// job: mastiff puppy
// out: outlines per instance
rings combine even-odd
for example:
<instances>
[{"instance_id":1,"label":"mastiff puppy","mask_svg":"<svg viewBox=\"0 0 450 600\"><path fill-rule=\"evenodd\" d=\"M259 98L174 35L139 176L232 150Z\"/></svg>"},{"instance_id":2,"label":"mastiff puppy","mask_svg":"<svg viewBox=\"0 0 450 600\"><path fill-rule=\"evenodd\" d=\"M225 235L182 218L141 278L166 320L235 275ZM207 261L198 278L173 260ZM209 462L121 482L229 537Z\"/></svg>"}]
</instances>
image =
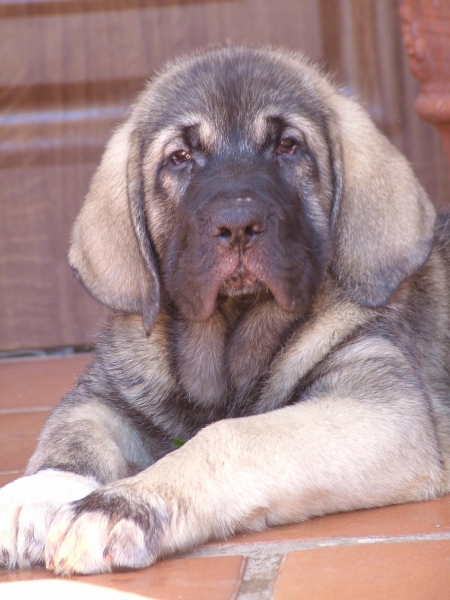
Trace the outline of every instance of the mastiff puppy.
<instances>
[{"instance_id":1,"label":"mastiff puppy","mask_svg":"<svg viewBox=\"0 0 450 600\"><path fill-rule=\"evenodd\" d=\"M50 416L23 477L0 491L0 562L11 568L41 563L60 574L105 572L117 568L142 568L163 556L214 539L334 512L430 499L450 491L449 221L438 217L404 157L377 130L363 109L298 55L273 50L227 47L196 54L170 64L140 95L127 121L113 134L73 230L69 262L92 295L113 309L90 367Z\"/></svg>"}]
</instances>

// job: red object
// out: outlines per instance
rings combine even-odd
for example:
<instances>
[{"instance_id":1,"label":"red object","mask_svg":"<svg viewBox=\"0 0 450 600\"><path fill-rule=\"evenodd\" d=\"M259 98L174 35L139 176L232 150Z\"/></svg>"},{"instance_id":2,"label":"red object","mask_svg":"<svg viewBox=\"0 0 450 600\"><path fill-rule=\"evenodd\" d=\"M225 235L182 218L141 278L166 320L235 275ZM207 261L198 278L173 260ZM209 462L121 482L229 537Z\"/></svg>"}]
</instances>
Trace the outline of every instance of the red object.
<instances>
[{"instance_id":1,"label":"red object","mask_svg":"<svg viewBox=\"0 0 450 600\"><path fill-rule=\"evenodd\" d=\"M399 9L399 13L402 24L402 35L405 48L409 58L409 66L412 73L421 83L420 93L415 102L415 110L421 118L434 124L438 129L443 141L448 160L450 161L450 0L403 0Z\"/></svg>"}]
</instances>

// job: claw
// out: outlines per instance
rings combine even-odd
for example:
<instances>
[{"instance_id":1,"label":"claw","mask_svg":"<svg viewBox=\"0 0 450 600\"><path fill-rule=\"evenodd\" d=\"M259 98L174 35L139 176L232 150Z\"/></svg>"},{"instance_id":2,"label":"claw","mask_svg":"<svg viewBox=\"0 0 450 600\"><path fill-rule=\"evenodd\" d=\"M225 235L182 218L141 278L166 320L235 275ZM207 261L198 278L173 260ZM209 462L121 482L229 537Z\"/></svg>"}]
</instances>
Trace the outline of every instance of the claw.
<instances>
[{"instance_id":1,"label":"claw","mask_svg":"<svg viewBox=\"0 0 450 600\"><path fill-rule=\"evenodd\" d=\"M10 564L10 555L8 551L4 549L4 550L1 551L0 558L0 564L4 565L5 566L9 566Z\"/></svg>"},{"instance_id":2,"label":"claw","mask_svg":"<svg viewBox=\"0 0 450 600\"><path fill-rule=\"evenodd\" d=\"M103 557L106 564L109 570L110 569L111 570L113 563L113 557L109 547L106 547L103 552Z\"/></svg>"}]
</instances>

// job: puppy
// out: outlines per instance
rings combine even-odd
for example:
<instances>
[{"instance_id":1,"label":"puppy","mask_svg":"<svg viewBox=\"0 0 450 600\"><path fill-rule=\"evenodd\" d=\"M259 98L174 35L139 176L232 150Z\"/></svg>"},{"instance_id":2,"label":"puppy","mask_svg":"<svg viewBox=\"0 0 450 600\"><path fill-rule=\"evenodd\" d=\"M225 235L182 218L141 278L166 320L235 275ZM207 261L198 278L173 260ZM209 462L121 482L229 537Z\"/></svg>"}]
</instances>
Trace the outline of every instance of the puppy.
<instances>
[{"instance_id":1,"label":"puppy","mask_svg":"<svg viewBox=\"0 0 450 600\"><path fill-rule=\"evenodd\" d=\"M89 292L112 309L92 363L78 383L53 412L45 426L24 477L0 490L0 561L10 568L42 563L59 574L106 572L116 568L142 568L164 556L212 539L335 512L434 498L450 490L449 220L437 214L404 158L377 130L363 110L300 56L277 50L227 47L191 55L171 64L141 93L127 121L113 133L73 231L69 262Z\"/></svg>"}]
</instances>

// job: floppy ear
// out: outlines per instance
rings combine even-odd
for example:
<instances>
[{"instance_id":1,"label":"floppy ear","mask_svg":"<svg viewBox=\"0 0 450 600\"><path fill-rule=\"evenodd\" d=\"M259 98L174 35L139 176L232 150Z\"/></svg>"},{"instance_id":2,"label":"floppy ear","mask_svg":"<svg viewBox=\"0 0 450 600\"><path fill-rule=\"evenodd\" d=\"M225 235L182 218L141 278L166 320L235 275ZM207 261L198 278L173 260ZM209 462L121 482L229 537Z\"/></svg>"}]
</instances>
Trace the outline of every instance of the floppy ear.
<instances>
[{"instance_id":1,"label":"floppy ear","mask_svg":"<svg viewBox=\"0 0 450 600\"><path fill-rule=\"evenodd\" d=\"M114 133L107 146L100 164L92 180L89 191L73 228L68 261L90 293L101 302L114 309L141 314L146 332L150 332L159 311L160 290L158 277L145 222L143 203L143 190L140 170L140 146L131 121L127 121Z\"/></svg>"},{"instance_id":2,"label":"floppy ear","mask_svg":"<svg viewBox=\"0 0 450 600\"><path fill-rule=\"evenodd\" d=\"M378 130L364 110L355 101L336 94L332 100L336 120L332 128L336 190L332 216L335 250L333 268L338 280L350 295L361 304L372 307L380 307L386 303L402 281L413 273L428 259L433 243L434 235L435 211L425 192L416 179L407 161Z\"/></svg>"}]
</instances>

